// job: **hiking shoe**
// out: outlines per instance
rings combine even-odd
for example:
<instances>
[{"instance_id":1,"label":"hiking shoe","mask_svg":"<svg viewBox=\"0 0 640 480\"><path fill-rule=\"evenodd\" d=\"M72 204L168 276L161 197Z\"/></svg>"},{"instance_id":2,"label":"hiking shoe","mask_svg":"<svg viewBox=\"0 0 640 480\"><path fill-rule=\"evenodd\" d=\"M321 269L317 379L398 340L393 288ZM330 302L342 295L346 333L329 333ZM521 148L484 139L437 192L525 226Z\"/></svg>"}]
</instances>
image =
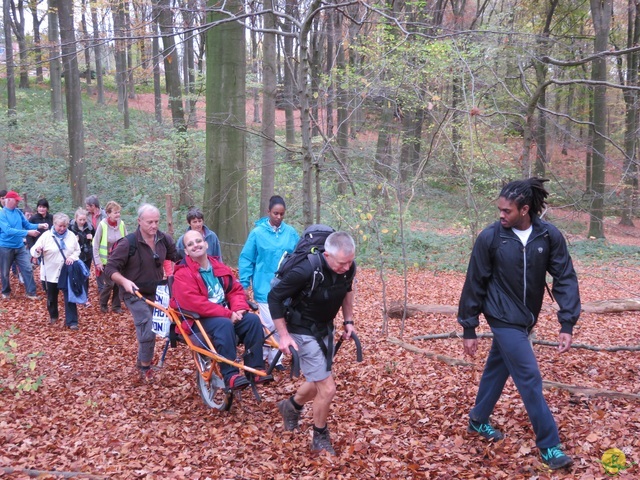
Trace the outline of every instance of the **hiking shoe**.
<instances>
[{"instance_id":1,"label":"hiking shoe","mask_svg":"<svg viewBox=\"0 0 640 480\"><path fill-rule=\"evenodd\" d=\"M3 292L2 297L4 299L8 299L10 298L10 294L4 294Z\"/></svg>"},{"instance_id":2,"label":"hiking shoe","mask_svg":"<svg viewBox=\"0 0 640 480\"><path fill-rule=\"evenodd\" d=\"M33 301L36 301L40 299L37 295L26 295L26 298Z\"/></svg>"},{"instance_id":3,"label":"hiking shoe","mask_svg":"<svg viewBox=\"0 0 640 480\"><path fill-rule=\"evenodd\" d=\"M476 433L487 440L496 441L501 440L505 437L500 431L495 429L488 423L479 423L469 419L469 424L466 432L472 433Z\"/></svg>"},{"instance_id":4,"label":"hiking shoe","mask_svg":"<svg viewBox=\"0 0 640 480\"><path fill-rule=\"evenodd\" d=\"M112 308L112 312L117 314L121 314L122 313L122 309L119 307L115 307L117 308Z\"/></svg>"},{"instance_id":5,"label":"hiking shoe","mask_svg":"<svg viewBox=\"0 0 640 480\"><path fill-rule=\"evenodd\" d=\"M150 366L148 367L137 367L137 374L135 379L134 377L134 385L141 385L145 384L152 383L154 379L154 369Z\"/></svg>"},{"instance_id":6,"label":"hiking shoe","mask_svg":"<svg viewBox=\"0 0 640 480\"><path fill-rule=\"evenodd\" d=\"M50 324L55 324L58 320L57 318L50 318Z\"/></svg>"},{"instance_id":7,"label":"hiking shoe","mask_svg":"<svg viewBox=\"0 0 640 480\"><path fill-rule=\"evenodd\" d=\"M75 331L79 330L79 329L78 325L71 325L67 327L71 330L75 330Z\"/></svg>"},{"instance_id":8,"label":"hiking shoe","mask_svg":"<svg viewBox=\"0 0 640 480\"><path fill-rule=\"evenodd\" d=\"M268 375L262 376L258 375L254 375L254 381L256 385L269 383L273 381L274 379L272 375Z\"/></svg>"},{"instance_id":9,"label":"hiking shoe","mask_svg":"<svg viewBox=\"0 0 640 480\"><path fill-rule=\"evenodd\" d=\"M313 437L311 447L312 452L317 453L324 451L332 455L336 455L334 450L331 444L329 430L325 427L325 431L321 433L314 429L313 433Z\"/></svg>"},{"instance_id":10,"label":"hiking shoe","mask_svg":"<svg viewBox=\"0 0 640 480\"><path fill-rule=\"evenodd\" d=\"M227 384L228 388L232 390L238 390L243 389L250 385L249 381L243 374L238 373L229 378Z\"/></svg>"},{"instance_id":11,"label":"hiking shoe","mask_svg":"<svg viewBox=\"0 0 640 480\"><path fill-rule=\"evenodd\" d=\"M105 306L101 305L100 310L103 313L108 313L108 311L109 311L107 306Z\"/></svg>"},{"instance_id":12,"label":"hiking shoe","mask_svg":"<svg viewBox=\"0 0 640 480\"><path fill-rule=\"evenodd\" d=\"M570 466L573 462L573 459L565 454L559 446L554 447L546 448L541 449L541 455L543 462L547 465L549 469L554 470Z\"/></svg>"},{"instance_id":13,"label":"hiking shoe","mask_svg":"<svg viewBox=\"0 0 640 480\"><path fill-rule=\"evenodd\" d=\"M285 399L277 403L277 407L283 418L283 424L285 431L292 431L299 428L298 421L299 423L300 412L294 406L289 399Z\"/></svg>"}]
</instances>

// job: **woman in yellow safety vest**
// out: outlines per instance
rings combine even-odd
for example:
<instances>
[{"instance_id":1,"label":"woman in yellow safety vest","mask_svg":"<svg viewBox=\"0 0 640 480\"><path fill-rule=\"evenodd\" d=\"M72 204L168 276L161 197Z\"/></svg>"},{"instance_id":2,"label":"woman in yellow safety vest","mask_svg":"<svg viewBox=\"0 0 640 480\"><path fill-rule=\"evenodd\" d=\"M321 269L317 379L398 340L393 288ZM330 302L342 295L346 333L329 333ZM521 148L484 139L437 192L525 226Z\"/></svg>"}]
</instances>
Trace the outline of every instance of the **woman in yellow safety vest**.
<instances>
[{"instance_id":1,"label":"woman in yellow safety vest","mask_svg":"<svg viewBox=\"0 0 640 480\"><path fill-rule=\"evenodd\" d=\"M107 263L108 258L115 243L121 238L127 235L127 230L124 224L120 218L121 214L121 206L114 201L109 201L105 207L107 218L99 222L97 226L93 243L93 254L97 277L102 275L104 267ZM111 296L111 308L113 313L121 313L121 304L118 286L105 277L103 280L104 284L104 288L100 291L100 307L102 313L108 313L108 308L109 299Z\"/></svg>"}]
</instances>

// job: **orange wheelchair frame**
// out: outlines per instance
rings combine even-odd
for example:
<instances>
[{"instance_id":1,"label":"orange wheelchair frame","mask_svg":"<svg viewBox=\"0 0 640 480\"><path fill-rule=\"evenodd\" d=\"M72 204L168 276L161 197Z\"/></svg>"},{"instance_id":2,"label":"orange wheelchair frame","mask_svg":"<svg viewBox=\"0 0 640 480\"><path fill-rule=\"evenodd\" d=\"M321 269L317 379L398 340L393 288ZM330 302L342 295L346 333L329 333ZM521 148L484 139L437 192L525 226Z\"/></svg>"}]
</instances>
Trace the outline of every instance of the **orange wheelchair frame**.
<instances>
[{"instance_id":1,"label":"orange wheelchair frame","mask_svg":"<svg viewBox=\"0 0 640 480\"><path fill-rule=\"evenodd\" d=\"M227 363L247 373L254 396L260 402L260 398L254 379L254 375L265 376L271 374L282 353L279 349L278 343L271 332L263 325L265 336L264 345L278 349L278 353L270 365L267 371L255 369L238 362L226 358L217 353L215 347L203 328L198 314L181 309L169 308L148 299L136 292L137 296L144 300L147 304L163 312L171 322L170 334L166 339L161 358L157 367L162 367L170 344L175 347L177 342L186 344L191 351L197 368L196 375L196 382L202 400L208 407L222 411L229 411L233 403L234 391L226 387L218 363ZM299 376L299 359L296 351L291 347L292 358L291 373L292 378ZM193 321L200 332L189 334L183 329L182 322L188 319ZM253 310L254 305L250 301L250 305ZM197 346L196 341L201 344Z\"/></svg>"}]
</instances>

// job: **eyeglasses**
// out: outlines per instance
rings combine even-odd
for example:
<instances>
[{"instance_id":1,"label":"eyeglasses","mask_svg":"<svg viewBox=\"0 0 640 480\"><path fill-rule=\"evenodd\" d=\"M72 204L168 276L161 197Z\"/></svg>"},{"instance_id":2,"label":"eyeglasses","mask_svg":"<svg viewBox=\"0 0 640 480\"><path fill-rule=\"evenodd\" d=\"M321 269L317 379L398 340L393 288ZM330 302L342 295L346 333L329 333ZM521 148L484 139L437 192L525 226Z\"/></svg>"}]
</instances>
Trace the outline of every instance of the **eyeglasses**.
<instances>
[{"instance_id":1,"label":"eyeglasses","mask_svg":"<svg viewBox=\"0 0 640 480\"><path fill-rule=\"evenodd\" d=\"M160 268L162 265L161 259L160 258L156 252L155 254L154 252L153 257L155 264L156 268Z\"/></svg>"}]
</instances>

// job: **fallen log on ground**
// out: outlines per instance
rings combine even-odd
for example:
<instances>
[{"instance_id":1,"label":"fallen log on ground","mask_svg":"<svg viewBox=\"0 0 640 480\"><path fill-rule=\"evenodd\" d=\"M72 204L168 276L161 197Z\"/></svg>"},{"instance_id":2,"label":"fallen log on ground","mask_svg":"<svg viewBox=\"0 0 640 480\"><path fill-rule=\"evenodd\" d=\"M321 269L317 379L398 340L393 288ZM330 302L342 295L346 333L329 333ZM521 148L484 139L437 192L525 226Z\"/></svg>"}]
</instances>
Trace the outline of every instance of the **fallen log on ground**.
<instances>
[{"instance_id":1,"label":"fallen log on ground","mask_svg":"<svg viewBox=\"0 0 640 480\"><path fill-rule=\"evenodd\" d=\"M425 350L402 341L396 338L392 337L387 337L387 341L400 346L411 352L418 353L437 360L452 366L462 365L463 366L470 366L474 365L474 364L458 358L450 357Z\"/></svg>"},{"instance_id":2,"label":"fallen log on ground","mask_svg":"<svg viewBox=\"0 0 640 480\"><path fill-rule=\"evenodd\" d=\"M581 395L589 397L595 397L618 398L629 400L640 400L640 395L636 394L613 391L596 388L565 384L563 383L543 380L543 388L549 389L552 388L557 388L566 390L575 395Z\"/></svg>"},{"instance_id":3,"label":"fallen log on ground","mask_svg":"<svg viewBox=\"0 0 640 480\"><path fill-rule=\"evenodd\" d=\"M457 314L458 307L453 305L435 305L407 304L405 309L402 302L392 302L387 310L388 316L394 318L402 318L404 312L406 312L406 317L408 318L420 313L453 315ZM619 313L627 311L640 311L640 298L628 298L626 299L615 299L587 302L582 303L582 311L586 313L599 313L603 314L612 313ZM557 305L554 304L550 307L557 310Z\"/></svg>"},{"instance_id":4,"label":"fallen log on ground","mask_svg":"<svg viewBox=\"0 0 640 480\"><path fill-rule=\"evenodd\" d=\"M640 400L640 395L631 393L620 392L590 387L566 384L558 382L543 380L543 388L547 389L556 388L565 390L575 395L580 395L588 397L595 397L618 398L629 400ZM393 337L388 337L386 341L400 346L405 349L412 352L421 354L452 366L476 366L476 364L460 359L425 350Z\"/></svg>"},{"instance_id":5,"label":"fallen log on ground","mask_svg":"<svg viewBox=\"0 0 640 480\"><path fill-rule=\"evenodd\" d=\"M23 474L33 478L51 477L72 478L80 478L94 480L106 480L108 476L98 476L93 474L71 471L51 471L20 468L4 467L0 467L0 471L10 475L13 474Z\"/></svg>"},{"instance_id":6,"label":"fallen log on ground","mask_svg":"<svg viewBox=\"0 0 640 480\"><path fill-rule=\"evenodd\" d=\"M573 343L570 348L577 348L586 349L592 351L604 351L608 352L629 351L640 351L640 345L634 346L617 346L603 347L586 344L577 343ZM412 337L412 340L431 340L435 339L462 338L462 333L460 332L453 331L447 333L423 335ZM539 345L557 347L560 343L553 341L541 340L533 338L532 342ZM477 338L493 338L493 334L489 333L478 333Z\"/></svg>"}]
</instances>

